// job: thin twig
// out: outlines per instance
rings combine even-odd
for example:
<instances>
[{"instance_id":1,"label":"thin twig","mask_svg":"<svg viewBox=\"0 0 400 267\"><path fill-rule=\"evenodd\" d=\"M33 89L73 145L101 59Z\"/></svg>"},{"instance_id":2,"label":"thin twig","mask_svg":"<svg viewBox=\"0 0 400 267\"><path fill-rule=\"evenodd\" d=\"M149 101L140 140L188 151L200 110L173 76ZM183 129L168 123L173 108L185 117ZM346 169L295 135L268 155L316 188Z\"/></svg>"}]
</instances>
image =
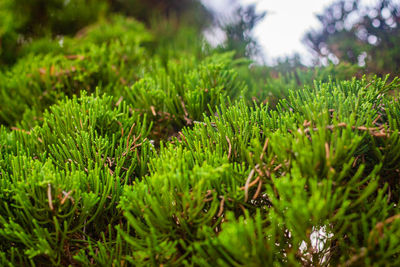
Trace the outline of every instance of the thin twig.
<instances>
[{"instance_id":1,"label":"thin twig","mask_svg":"<svg viewBox=\"0 0 400 267\"><path fill-rule=\"evenodd\" d=\"M241 204L239 204L239 206L242 210L244 214L246 210L245 207Z\"/></svg>"},{"instance_id":2,"label":"thin twig","mask_svg":"<svg viewBox=\"0 0 400 267\"><path fill-rule=\"evenodd\" d=\"M180 100L184 113L184 118L186 122L187 125L191 125L193 122L189 117L189 115L186 109L185 103L184 102L181 96L180 98L179 96Z\"/></svg>"},{"instance_id":3,"label":"thin twig","mask_svg":"<svg viewBox=\"0 0 400 267\"><path fill-rule=\"evenodd\" d=\"M250 183L249 184L249 188L253 187L256 183L257 184L260 178L260 176L258 176L255 180ZM245 186L244 186L239 189L244 190L245 190Z\"/></svg>"},{"instance_id":4,"label":"thin twig","mask_svg":"<svg viewBox=\"0 0 400 267\"><path fill-rule=\"evenodd\" d=\"M330 155L330 150L329 145L326 141L325 144L325 148L326 156L326 160L329 161Z\"/></svg>"},{"instance_id":5,"label":"thin twig","mask_svg":"<svg viewBox=\"0 0 400 267\"><path fill-rule=\"evenodd\" d=\"M262 187L262 179L260 179L259 182L256 192L253 197L252 199L254 200L257 199L257 198L259 195L261 191Z\"/></svg>"},{"instance_id":6,"label":"thin twig","mask_svg":"<svg viewBox=\"0 0 400 267\"><path fill-rule=\"evenodd\" d=\"M20 129L16 127L11 127L11 130L24 132L25 133L29 135L31 135L31 132L29 131L23 130L25 129Z\"/></svg>"},{"instance_id":7,"label":"thin twig","mask_svg":"<svg viewBox=\"0 0 400 267\"><path fill-rule=\"evenodd\" d=\"M207 192L205 196L205 198L206 198L212 194L215 190L207 190Z\"/></svg>"},{"instance_id":8,"label":"thin twig","mask_svg":"<svg viewBox=\"0 0 400 267\"><path fill-rule=\"evenodd\" d=\"M282 164L280 164L276 166L273 170L275 172L281 168L282 166Z\"/></svg>"},{"instance_id":9,"label":"thin twig","mask_svg":"<svg viewBox=\"0 0 400 267\"><path fill-rule=\"evenodd\" d=\"M133 129L135 125L135 123L133 123L129 132L127 139L126 149L128 152L129 146L130 137L133 131Z\"/></svg>"},{"instance_id":10,"label":"thin twig","mask_svg":"<svg viewBox=\"0 0 400 267\"><path fill-rule=\"evenodd\" d=\"M232 146L230 141L227 135L226 138L226 139L228 143L229 148L228 149L228 161L230 159L232 150Z\"/></svg>"},{"instance_id":11,"label":"thin twig","mask_svg":"<svg viewBox=\"0 0 400 267\"><path fill-rule=\"evenodd\" d=\"M372 123L372 124L376 124L376 123L381 117L381 116L379 113L377 117Z\"/></svg>"},{"instance_id":12,"label":"thin twig","mask_svg":"<svg viewBox=\"0 0 400 267\"><path fill-rule=\"evenodd\" d=\"M258 167L257 165L256 168L252 169L246 181L244 191L245 189L245 197L244 201L247 202L248 198L248 191L250 182L253 176L254 176L255 170Z\"/></svg>"},{"instance_id":13,"label":"thin twig","mask_svg":"<svg viewBox=\"0 0 400 267\"><path fill-rule=\"evenodd\" d=\"M118 100L115 105L116 106L118 107L122 101L123 100L123 96L121 96Z\"/></svg>"},{"instance_id":14,"label":"thin twig","mask_svg":"<svg viewBox=\"0 0 400 267\"><path fill-rule=\"evenodd\" d=\"M181 136L181 140L185 141L187 144L187 141L185 137L181 131L179 131L179 135Z\"/></svg>"},{"instance_id":15,"label":"thin twig","mask_svg":"<svg viewBox=\"0 0 400 267\"><path fill-rule=\"evenodd\" d=\"M204 202L208 202L213 200L213 197L209 198L206 198L202 201Z\"/></svg>"},{"instance_id":16,"label":"thin twig","mask_svg":"<svg viewBox=\"0 0 400 267\"><path fill-rule=\"evenodd\" d=\"M372 135L376 137L389 137L389 134L393 133L397 133L394 131L385 131L384 126L386 125L382 125L378 127L371 127L361 126L355 127L357 126L351 126L351 129L356 130L369 132ZM337 128L343 128L347 127L347 123L341 122L343 123L339 123L335 126L336 125L328 125L324 128L332 131ZM320 130L316 127L312 127L314 128L307 128L303 130L299 128L298 131L300 133L309 133L312 129L312 131L316 131ZM399 134L400 136L400 132L396 132Z\"/></svg>"},{"instance_id":17,"label":"thin twig","mask_svg":"<svg viewBox=\"0 0 400 267\"><path fill-rule=\"evenodd\" d=\"M152 112L153 116L156 116L157 114L155 110L155 107L154 106L150 106L150 108Z\"/></svg>"},{"instance_id":18,"label":"thin twig","mask_svg":"<svg viewBox=\"0 0 400 267\"><path fill-rule=\"evenodd\" d=\"M224 196L220 197L222 198L220 204L219 213L218 211L217 217L220 217L222 214L224 210L224 206L225 198Z\"/></svg>"},{"instance_id":19,"label":"thin twig","mask_svg":"<svg viewBox=\"0 0 400 267\"><path fill-rule=\"evenodd\" d=\"M74 199L69 195L74 191L70 190L67 194L65 191L62 192L64 195L63 199L62 199L60 204L63 205L67 199L70 199L74 204Z\"/></svg>"},{"instance_id":20,"label":"thin twig","mask_svg":"<svg viewBox=\"0 0 400 267\"><path fill-rule=\"evenodd\" d=\"M121 138L123 136L124 132L124 130L121 122L117 121L117 124L120 126L121 130Z\"/></svg>"},{"instance_id":21,"label":"thin twig","mask_svg":"<svg viewBox=\"0 0 400 267\"><path fill-rule=\"evenodd\" d=\"M267 137L264 144L263 148L262 153L260 156L260 161L262 161L268 145L269 141L269 137Z\"/></svg>"},{"instance_id":22,"label":"thin twig","mask_svg":"<svg viewBox=\"0 0 400 267\"><path fill-rule=\"evenodd\" d=\"M48 187L47 193L48 197L48 201L49 207L53 212L54 210L54 208L52 202L51 188L51 184L49 182Z\"/></svg>"}]
</instances>

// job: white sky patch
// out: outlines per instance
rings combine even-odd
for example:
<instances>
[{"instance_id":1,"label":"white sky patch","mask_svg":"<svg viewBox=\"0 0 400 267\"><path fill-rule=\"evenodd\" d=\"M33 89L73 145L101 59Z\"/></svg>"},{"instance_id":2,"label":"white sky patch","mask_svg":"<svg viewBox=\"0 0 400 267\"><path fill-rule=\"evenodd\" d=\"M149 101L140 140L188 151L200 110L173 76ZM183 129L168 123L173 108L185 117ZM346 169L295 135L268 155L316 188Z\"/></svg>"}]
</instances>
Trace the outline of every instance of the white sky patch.
<instances>
[{"instance_id":1,"label":"white sky patch","mask_svg":"<svg viewBox=\"0 0 400 267\"><path fill-rule=\"evenodd\" d=\"M327 226L317 228L313 228L313 232L311 233L309 242L312 248L311 249L307 247L307 242L303 241L299 248L301 253L305 256L311 257L310 252L314 251L314 252L318 253L323 252L325 248L326 250L326 245L330 245L329 244L330 239L334 236L332 233L327 232ZM325 253L321 259L320 260L320 264L326 263L326 261L329 256L329 251L325 251Z\"/></svg>"},{"instance_id":2,"label":"white sky patch","mask_svg":"<svg viewBox=\"0 0 400 267\"><path fill-rule=\"evenodd\" d=\"M263 49L264 55L268 63L274 63L276 57L282 57L291 55L296 52L300 53L304 59L311 60L311 55L301 41L306 31L312 28L318 27L318 21L315 15L322 12L325 6L332 2L332 0L278 0L239 0L240 4L246 5L255 3L258 12L267 11L267 15L265 16L264 20L259 23L254 30L254 34ZM223 16L230 13L236 6L232 0L202 0L206 5L211 7Z\"/></svg>"},{"instance_id":3,"label":"white sky patch","mask_svg":"<svg viewBox=\"0 0 400 267\"><path fill-rule=\"evenodd\" d=\"M297 52L302 56L304 63L311 64L311 54L307 47L302 42L303 37L308 30L320 27L318 20L316 15L322 12L333 0L281 0L277 1L271 0L258 0L260 1L241 0L241 3L246 4L256 3L258 11L267 11L267 15L263 21L259 23L254 31L254 33L263 49L268 63L274 63L277 57L289 56Z\"/></svg>"},{"instance_id":4,"label":"white sky patch","mask_svg":"<svg viewBox=\"0 0 400 267\"><path fill-rule=\"evenodd\" d=\"M306 32L312 29L317 29L321 26L315 15L321 14L325 8L335 1L333 0L240 0L235 2L245 5L256 4L258 12L266 11L268 12L264 20L260 22L254 30L254 34L263 50L264 55L267 63L271 64L275 63L278 57L283 57L292 55L296 52L300 54L305 64L312 64L312 55L308 48L301 42ZM202 0L206 5L217 11L220 16L226 15L237 7L234 0ZM362 3L370 6L375 4L378 0L363 0Z\"/></svg>"}]
</instances>

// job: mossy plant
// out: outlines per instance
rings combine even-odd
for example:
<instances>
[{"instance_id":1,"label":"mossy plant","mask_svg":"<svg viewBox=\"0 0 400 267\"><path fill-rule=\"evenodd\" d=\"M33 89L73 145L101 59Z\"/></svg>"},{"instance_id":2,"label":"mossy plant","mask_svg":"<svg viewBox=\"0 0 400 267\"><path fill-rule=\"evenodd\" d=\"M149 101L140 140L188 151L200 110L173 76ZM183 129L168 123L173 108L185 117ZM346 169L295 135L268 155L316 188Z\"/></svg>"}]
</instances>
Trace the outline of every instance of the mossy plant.
<instances>
[{"instance_id":1,"label":"mossy plant","mask_svg":"<svg viewBox=\"0 0 400 267\"><path fill-rule=\"evenodd\" d=\"M65 41L65 47L43 54L34 47L13 66L0 74L0 105L0 266L161 266L328 266L332 265L361 266L400 265L400 197L400 132L399 79L374 77L333 80L314 72L319 79L312 84L312 72L298 72L301 77L281 76L257 91L255 86L263 81L243 69L245 61L233 59L232 53L212 53L199 57L175 56L165 59L151 53L158 50L148 44L156 39L137 21L116 17L108 23L101 22L82 31L82 35ZM285 91L272 90L272 83Z\"/></svg>"}]
</instances>

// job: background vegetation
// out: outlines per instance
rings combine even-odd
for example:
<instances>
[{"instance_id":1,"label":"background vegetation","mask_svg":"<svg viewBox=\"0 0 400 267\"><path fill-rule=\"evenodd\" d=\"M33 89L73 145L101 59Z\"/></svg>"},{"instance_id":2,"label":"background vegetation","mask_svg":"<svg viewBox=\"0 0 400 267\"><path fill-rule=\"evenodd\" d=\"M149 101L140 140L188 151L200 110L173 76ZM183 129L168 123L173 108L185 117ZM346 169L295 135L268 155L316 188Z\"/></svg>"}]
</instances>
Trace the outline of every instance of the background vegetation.
<instances>
[{"instance_id":1,"label":"background vegetation","mask_svg":"<svg viewBox=\"0 0 400 267\"><path fill-rule=\"evenodd\" d=\"M282 60L275 66L258 65L252 61L260 52L251 29L267 14L258 14L253 6L240 6L229 20L221 21L199 1L127 0L46 1L0 0L0 219L0 266L130 266L134 265L243 266L285 265L302 266L398 266L400 262L400 218L399 207L400 149L399 58L398 45L399 5L383 0L375 7L361 7L358 2L336 2L319 17L323 27L306 35L305 41L315 52L316 66L306 68L296 56ZM225 35L224 41L215 48L204 39L203 32L208 27L219 27Z\"/></svg>"}]
</instances>

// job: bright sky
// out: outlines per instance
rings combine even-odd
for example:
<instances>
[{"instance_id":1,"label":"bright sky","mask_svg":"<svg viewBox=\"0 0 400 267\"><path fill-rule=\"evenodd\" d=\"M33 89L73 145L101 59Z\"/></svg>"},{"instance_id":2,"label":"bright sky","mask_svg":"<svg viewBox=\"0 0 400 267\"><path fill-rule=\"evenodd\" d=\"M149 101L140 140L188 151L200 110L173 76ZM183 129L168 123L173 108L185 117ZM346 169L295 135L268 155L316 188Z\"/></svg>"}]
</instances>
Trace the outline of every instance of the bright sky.
<instances>
[{"instance_id":1,"label":"bright sky","mask_svg":"<svg viewBox=\"0 0 400 267\"><path fill-rule=\"evenodd\" d=\"M258 3L256 8L260 11L267 11L266 17L257 27L254 32L260 44L264 49L264 53L268 62L272 63L271 58L281 57L292 54L296 52L300 53L305 63L310 63L311 59L311 55L306 46L302 43L302 39L307 30L320 27L316 15L322 12L326 6L333 2L332 0L264 0L257 1L241 0L243 4Z\"/></svg>"},{"instance_id":2,"label":"bright sky","mask_svg":"<svg viewBox=\"0 0 400 267\"><path fill-rule=\"evenodd\" d=\"M307 48L301 41L306 31L312 28L316 28L320 25L315 15L321 13L326 6L333 2L332 0L239 0L240 3L245 5L255 3L258 11L266 11L268 12L263 21L259 23L254 32L255 35L263 49L266 59L268 63L273 63L275 58L293 54L294 52L298 52L302 56L304 63L310 63L311 59L311 55ZM231 0L202 0L205 4L210 6L222 14L226 14L234 7Z\"/></svg>"},{"instance_id":3,"label":"bright sky","mask_svg":"<svg viewBox=\"0 0 400 267\"><path fill-rule=\"evenodd\" d=\"M276 62L276 58L292 55L296 52L300 54L304 64L311 64L312 54L302 42L303 37L308 30L313 29L317 29L321 26L315 15L322 13L325 8L336 0L201 0L208 6L212 8L218 13L223 16L235 9L237 2L241 4L246 5L255 3L258 12L266 11L268 12L263 21L258 24L254 31L255 36L262 47L266 62L270 64ZM378 0L362 0L361 3L367 6L375 5Z\"/></svg>"}]
</instances>

